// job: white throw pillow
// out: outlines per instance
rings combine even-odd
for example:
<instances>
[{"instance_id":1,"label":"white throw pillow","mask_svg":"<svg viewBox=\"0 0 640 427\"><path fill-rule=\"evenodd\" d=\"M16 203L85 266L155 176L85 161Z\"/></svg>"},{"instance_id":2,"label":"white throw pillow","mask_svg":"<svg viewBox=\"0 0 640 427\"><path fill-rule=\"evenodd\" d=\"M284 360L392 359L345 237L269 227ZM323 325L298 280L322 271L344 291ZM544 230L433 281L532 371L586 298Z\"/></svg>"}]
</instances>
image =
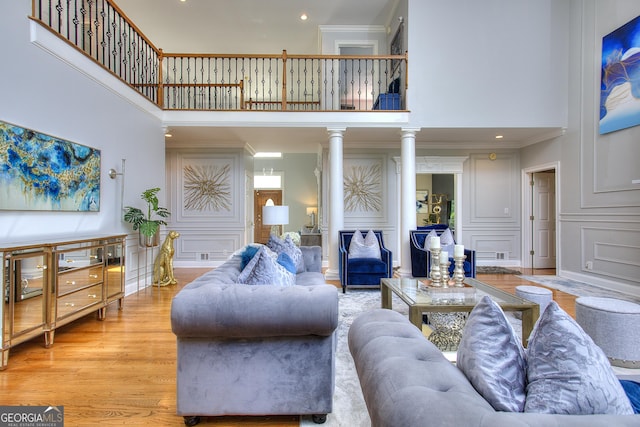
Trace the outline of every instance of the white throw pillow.
<instances>
[{"instance_id":1,"label":"white throw pillow","mask_svg":"<svg viewBox=\"0 0 640 427\"><path fill-rule=\"evenodd\" d=\"M484 296L470 313L462 333L462 337L458 349L456 365L465 375L474 387L497 411L523 412L525 403L526 369L525 353L521 343L512 326L506 317L501 307L488 296Z\"/></svg>"},{"instance_id":2,"label":"white throw pillow","mask_svg":"<svg viewBox=\"0 0 640 427\"><path fill-rule=\"evenodd\" d=\"M381 253L379 244L375 233L370 229L365 238L360 231L356 230L351 240L349 248L349 258L370 258L381 259Z\"/></svg>"},{"instance_id":3,"label":"white throw pillow","mask_svg":"<svg viewBox=\"0 0 640 427\"><path fill-rule=\"evenodd\" d=\"M425 239L424 244L424 249L426 250L430 250L431 240L433 238L438 238L437 232L433 229L428 233L428 234Z\"/></svg>"},{"instance_id":4,"label":"white throw pillow","mask_svg":"<svg viewBox=\"0 0 640 427\"><path fill-rule=\"evenodd\" d=\"M441 251L445 251L449 253L449 258L452 258L455 245L454 239L450 229L448 228L443 231L440 237L441 247Z\"/></svg>"},{"instance_id":5,"label":"white throw pillow","mask_svg":"<svg viewBox=\"0 0 640 427\"><path fill-rule=\"evenodd\" d=\"M525 406L525 412L580 415L593 414L634 414L631 404L619 381L615 375L605 354L570 316L559 307L556 302L551 301L533 329L527 350L527 392Z\"/></svg>"}]
</instances>

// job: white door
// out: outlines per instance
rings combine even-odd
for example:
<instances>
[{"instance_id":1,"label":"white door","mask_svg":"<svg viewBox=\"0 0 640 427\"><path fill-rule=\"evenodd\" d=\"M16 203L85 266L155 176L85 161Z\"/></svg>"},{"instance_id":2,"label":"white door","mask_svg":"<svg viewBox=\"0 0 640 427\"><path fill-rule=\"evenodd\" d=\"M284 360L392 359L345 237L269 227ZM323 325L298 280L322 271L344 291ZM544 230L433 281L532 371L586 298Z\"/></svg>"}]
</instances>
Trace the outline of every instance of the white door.
<instances>
[{"instance_id":1,"label":"white door","mask_svg":"<svg viewBox=\"0 0 640 427\"><path fill-rule=\"evenodd\" d=\"M555 172L535 172L533 176L532 209L533 215L532 227L533 245L533 268L556 268L556 220L555 191Z\"/></svg>"}]
</instances>

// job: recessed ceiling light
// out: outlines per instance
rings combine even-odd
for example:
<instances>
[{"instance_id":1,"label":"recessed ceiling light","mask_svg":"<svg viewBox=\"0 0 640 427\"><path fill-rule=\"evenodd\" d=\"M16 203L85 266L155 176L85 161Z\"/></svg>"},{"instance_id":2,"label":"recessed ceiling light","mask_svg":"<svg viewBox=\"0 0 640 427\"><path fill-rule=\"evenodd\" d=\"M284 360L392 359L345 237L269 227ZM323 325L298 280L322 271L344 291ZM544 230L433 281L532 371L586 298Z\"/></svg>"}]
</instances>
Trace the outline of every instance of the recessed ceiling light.
<instances>
[{"instance_id":1,"label":"recessed ceiling light","mask_svg":"<svg viewBox=\"0 0 640 427\"><path fill-rule=\"evenodd\" d=\"M170 133L165 133L165 137L170 138L172 137L172 134Z\"/></svg>"},{"instance_id":2,"label":"recessed ceiling light","mask_svg":"<svg viewBox=\"0 0 640 427\"><path fill-rule=\"evenodd\" d=\"M254 155L254 157L259 158L278 158L282 157L282 153L280 152L256 152Z\"/></svg>"},{"instance_id":3,"label":"recessed ceiling light","mask_svg":"<svg viewBox=\"0 0 640 427\"><path fill-rule=\"evenodd\" d=\"M503 137L503 135L497 135L496 134L495 139L502 139Z\"/></svg>"},{"instance_id":4,"label":"recessed ceiling light","mask_svg":"<svg viewBox=\"0 0 640 427\"><path fill-rule=\"evenodd\" d=\"M308 17L306 13L302 13L302 15L300 17L301 21L302 19L303 21L308 19Z\"/></svg>"}]
</instances>

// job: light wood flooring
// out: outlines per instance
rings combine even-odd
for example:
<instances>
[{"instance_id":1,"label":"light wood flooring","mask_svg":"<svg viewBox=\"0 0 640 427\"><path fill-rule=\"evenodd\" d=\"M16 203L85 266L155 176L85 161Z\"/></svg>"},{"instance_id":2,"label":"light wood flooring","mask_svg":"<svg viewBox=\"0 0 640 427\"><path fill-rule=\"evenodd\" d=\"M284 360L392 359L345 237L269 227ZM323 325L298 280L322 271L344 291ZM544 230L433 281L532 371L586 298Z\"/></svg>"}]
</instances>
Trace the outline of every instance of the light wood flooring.
<instances>
[{"instance_id":1,"label":"light wood flooring","mask_svg":"<svg viewBox=\"0 0 640 427\"><path fill-rule=\"evenodd\" d=\"M44 339L36 338L11 349L7 370L0 371L0 405L64 405L66 426L127 425L152 426L184 426L182 417L176 415L175 399L176 343L170 325L170 306L173 295L193 279L204 273L208 269L176 269L175 274L179 281L179 285L160 288L147 288L125 298L123 311L119 311L115 304L108 306L106 320L98 321L94 315L87 316L57 330L54 345L48 349L44 348ZM298 417L229 417L203 418L201 425L230 426L298 426ZM518 285L532 283L512 275L486 275L478 275L478 279L510 291ZM553 289L555 299L565 311L573 315L575 297ZM528 274L554 274L554 271L536 271L522 272Z\"/></svg>"}]
</instances>

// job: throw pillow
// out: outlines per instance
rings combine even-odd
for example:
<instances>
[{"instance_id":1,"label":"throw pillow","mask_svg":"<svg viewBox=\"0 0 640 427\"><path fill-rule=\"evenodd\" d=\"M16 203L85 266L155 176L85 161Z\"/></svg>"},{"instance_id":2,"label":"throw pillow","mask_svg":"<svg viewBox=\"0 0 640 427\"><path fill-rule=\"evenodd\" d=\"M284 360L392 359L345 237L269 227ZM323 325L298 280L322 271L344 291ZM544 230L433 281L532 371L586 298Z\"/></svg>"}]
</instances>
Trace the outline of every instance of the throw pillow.
<instances>
[{"instance_id":1,"label":"throw pillow","mask_svg":"<svg viewBox=\"0 0 640 427\"><path fill-rule=\"evenodd\" d=\"M525 352L519 339L512 326L506 317L501 307L488 296L484 296L469 314L458 349L456 365L465 375L474 387L497 411L523 412L525 403L526 371Z\"/></svg>"},{"instance_id":2,"label":"throw pillow","mask_svg":"<svg viewBox=\"0 0 640 427\"><path fill-rule=\"evenodd\" d=\"M296 276L288 271L286 268L276 262L276 260L267 247L261 246L258 251L241 272L237 279L237 283L242 283L252 285L271 285L290 286L295 285Z\"/></svg>"},{"instance_id":3,"label":"throw pillow","mask_svg":"<svg viewBox=\"0 0 640 427\"><path fill-rule=\"evenodd\" d=\"M558 306L556 302L551 301L539 319L530 337L527 352L527 393L524 412L583 415L590 414L633 414L631 404L604 353L571 317Z\"/></svg>"},{"instance_id":4,"label":"throw pillow","mask_svg":"<svg viewBox=\"0 0 640 427\"><path fill-rule=\"evenodd\" d=\"M283 240L274 235L270 235L269 241L267 243L267 247L278 254L285 253L291 258L296 266L296 273L300 273L305 271L304 260L300 249L293 241L289 234Z\"/></svg>"},{"instance_id":5,"label":"throw pillow","mask_svg":"<svg viewBox=\"0 0 640 427\"><path fill-rule=\"evenodd\" d=\"M635 414L640 414L640 383L635 381L629 380L619 380L626 394L629 399Z\"/></svg>"},{"instance_id":6,"label":"throw pillow","mask_svg":"<svg viewBox=\"0 0 640 427\"><path fill-rule=\"evenodd\" d=\"M424 242L424 249L426 250L430 250L431 244L431 238L438 238L437 232L435 230L431 230L427 235Z\"/></svg>"},{"instance_id":7,"label":"throw pillow","mask_svg":"<svg viewBox=\"0 0 640 427\"><path fill-rule=\"evenodd\" d=\"M277 259L277 263L283 266L288 271L293 274L296 274L296 268L295 264L291 258L287 253L283 252L278 255Z\"/></svg>"},{"instance_id":8,"label":"throw pillow","mask_svg":"<svg viewBox=\"0 0 640 427\"><path fill-rule=\"evenodd\" d=\"M380 244L379 246L378 240L374 232L370 229L365 238L360 231L356 230L351 240L349 248L349 258L368 258L381 259Z\"/></svg>"},{"instance_id":9,"label":"throw pillow","mask_svg":"<svg viewBox=\"0 0 640 427\"><path fill-rule=\"evenodd\" d=\"M445 251L449 254L449 258L453 258L453 254L455 243L451 230L448 228L443 231L440 237L441 245L441 251Z\"/></svg>"},{"instance_id":10,"label":"throw pillow","mask_svg":"<svg viewBox=\"0 0 640 427\"><path fill-rule=\"evenodd\" d=\"M255 255L258 251L259 250L259 246L255 245L249 245L245 247L245 249L240 252L241 260L241 270L243 270L249 262Z\"/></svg>"}]
</instances>

